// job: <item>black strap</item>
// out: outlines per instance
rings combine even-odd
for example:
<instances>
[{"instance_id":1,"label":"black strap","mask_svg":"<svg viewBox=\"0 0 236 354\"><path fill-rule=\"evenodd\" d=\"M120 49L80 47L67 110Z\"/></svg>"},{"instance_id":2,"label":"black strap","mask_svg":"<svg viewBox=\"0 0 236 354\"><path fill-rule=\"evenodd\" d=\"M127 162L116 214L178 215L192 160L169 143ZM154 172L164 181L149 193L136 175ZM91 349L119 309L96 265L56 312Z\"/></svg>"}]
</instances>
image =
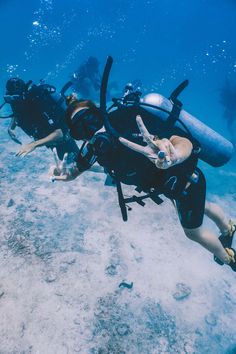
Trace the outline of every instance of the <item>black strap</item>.
<instances>
[{"instance_id":1,"label":"black strap","mask_svg":"<svg viewBox=\"0 0 236 354\"><path fill-rule=\"evenodd\" d=\"M173 103L173 106L168 118L167 119L166 123L168 126L168 127L172 128L175 124L177 120L179 120L180 113L182 108L182 104L181 102L181 106L177 105L178 104Z\"/></svg>"},{"instance_id":2,"label":"black strap","mask_svg":"<svg viewBox=\"0 0 236 354\"><path fill-rule=\"evenodd\" d=\"M0 109L4 108L3 107L6 103L7 102L3 102L0 106Z\"/></svg>"},{"instance_id":3,"label":"black strap","mask_svg":"<svg viewBox=\"0 0 236 354\"><path fill-rule=\"evenodd\" d=\"M13 113L9 114L11 115L1 116L0 115L0 119L5 119L12 118L13 117ZM0 110L3 108L6 103L7 102L3 102L0 106Z\"/></svg>"},{"instance_id":4,"label":"black strap","mask_svg":"<svg viewBox=\"0 0 236 354\"><path fill-rule=\"evenodd\" d=\"M167 123L169 127L173 127L177 120L179 120L180 113L182 109L183 104L182 103L178 98L178 97L187 86L188 86L189 82L188 80L184 80L171 94L169 98L169 99L173 104L172 110L171 111L167 120Z\"/></svg>"},{"instance_id":5,"label":"black strap","mask_svg":"<svg viewBox=\"0 0 236 354\"><path fill-rule=\"evenodd\" d=\"M0 116L0 119L6 119L11 118L15 115L11 114L10 115L4 116Z\"/></svg>"},{"instance_id":6,"label":"black strap","mask_svg":"<svg viewBox=\"0 0 236 354\"><path fill-rule=\"evenodd\" d=\"M157 189L152 189L147 193L143 195L139 196L134 195L130 197L124 197L122 189L122 185L120 181L117 177L115 171L109 171L109 170L107 171L112 178L116 185L118 196L118 200L121 211L123 221L127 222L128 218L128 215L127 210L132 209L127 206L127 204L135 202L144 207L146 202L142 201L148 198L149 198L158 205L159 205L164 201L160 198L160 194ZM140 193L143 191L137 187L136 190Z\"/></svg>"},{"instance_id":7,"label":"black strap","mask_svg":"<svg viewBox=\"0 0 236 354\"><path fill-rule=\"evenodd\" d=\"M177 86L177 87L171 94L169 98L172 102L181 103L181 102L177 100L177 98L181 93L188 85L189 84L189 80L184 80L181 84Z\"/></svg>"},{"instance_id":8,"label":"black strap","mask_svg":"<svg viewBox=\"0 0 236 354\"><path fill-rule=\"evenodd\" d=\"M123 193L121 184L120 180L115 177L117 176L114 176L114 178L116 185L118 196L118 200L121 211L123 221L127 222L126 221L128 220L128 216L127 212L126 203Z\"/></svg>"},{"instance_id":9,"label":"black strap","mask_svg":"<svg viewBox=\"0 0 236 354\"><path fill-rule=\"evenodd\" d=\"M65 99L65 92L73 85L72 81L68 81L62 88L60 92L60 93Z\"/></svg>"},{"instance_id":10,"label":"black strap","mask_svg":"<svg viewBox=\"0 0 236 354\"><path fill-rule=\"evenodd\" d=\"M107 60L102 77L100 93L100 108L102 115L104 119L104 124L106 131L110 134L112 138L117 138L120 136L119 135L116 130L112 127L109 121L108 112L107 114L106 99L107 89L109 76L113 62L113 58L110 56L108 56Z\"/></svg>"}]
</instances>

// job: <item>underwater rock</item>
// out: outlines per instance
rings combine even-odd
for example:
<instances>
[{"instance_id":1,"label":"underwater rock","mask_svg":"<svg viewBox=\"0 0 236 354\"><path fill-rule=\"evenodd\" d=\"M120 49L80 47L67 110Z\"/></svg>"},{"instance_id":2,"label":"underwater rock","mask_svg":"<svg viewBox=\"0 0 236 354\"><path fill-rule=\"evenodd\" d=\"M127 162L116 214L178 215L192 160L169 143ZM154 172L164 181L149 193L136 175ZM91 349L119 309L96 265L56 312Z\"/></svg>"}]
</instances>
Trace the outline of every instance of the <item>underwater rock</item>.
<instances>
[{"instance_id":1,"label":"underwater rock","mask_svg":"<svg viewBox=\"0 0 236 354\"><path fill-rule=\"evenodd\" d=\"M4 291L0 286L0 298L4 295Z\"/></svg>"},{"instance_id":2,"label":"underwater rock","mask_svg":"<svg viewBox=\"0 0 236 354\"><path fill-rule=\"evenodd\" d=\"M134 306L127 302L127 298L122 296L120 292L109 293L104 297L98 298L95 310L94 312L95 316L92 329L93 335L93 344L97 344L91 348L93 353L98 353L98 348L104 349L108 349L108 353L116 354L127 353L184 353L183 348L185 342L178 333L174 318L163 308L161 304L154 301L148 298L141 302L138 301ZM178 338L179 343L176 342ZM157 347L159 351L156 351Z\"/></svg>"},{"instance_id":3,"label":"underwater rock","mask_svg":"<svg viewBox=\"0 0 236 354\"><path fill-rule=\"evenodd\" d=\"M203 334L202 329L201 331L198 327L195 331L195 333L199 336L203 336Z\"/></svg>"},{"instance_id":4,"label":"underwater rock","mask_svg":"<svg viewBox=\"0 0 236 354\"><path fill-rule=\"evenodd\" d=\"M116 329L117 333L121 336L125 336L129 334L130 330L128 325L126 324L121 324L117 326Z\"/></svg>"},{"instance_id":5,"label":"underwater rock","mask_svg":"<svg viewBox=\"0 0 236 354\"><path fill-rule=\"evenodd\" d=\"M38 247L34 252L35 255L45 261L51 260L52 258L52 253L50 252L46 252L43 247Z\"/></svg>"},{"instance_id":6,"label":"underwater rock","mask_svg":"<svg viewBox=\"0 0 236 354\"><path fill-rule=\"evenodd\" d=\"M177 283L176 286L177 290L173 295L173 296L177 301L182 300L188 297L191 293L191 288L186 285L187 284L181 283Z\"/></svg>"},{"instance_id":7,"label":"underwater rock","mask_svg":"<svg viewBox=\"0 0 236 354\"><path fill-rule=\"evenodd\" d=\"M188 343L184 343L184 353L187 354L193 353L193 350L192 345L191 345Z\"/></svg>"},{"instance_id":8,"label":"underwater rock","mask_svg":"<svg viewBox=\"0 0 236 354\"><path fill-rule=\"evenodd\" d=\"M38 208L36 207L32 208L29 210L33 213L37 212L38 210Z\"/></svg>"},{"instance_id":9,"label":"underwater rock","mask_svg":"<svg viewBox=\"0 0 236 354\"><path fill-rule=\"evenodd\" d=\"M15 203L13 199L10 199L8 202L7 206L8 208L13 206Z\"/></svg>"},{"instance_id":10,"label":"underwater rock","mask_svg":"<svg viewBox=\"0 0 236 354\"><path fill-rule=\"evenodd\" d=\"M80 318L77 318L73 320L74 324L77 325L81 325L81 322Z\"/></svg>"},{"instance_id":11,"label":"underwater rock","mask_svg":"<svg viewBox=\"0 0 236 354\"><path fill-rule=\"evenodd\" d=\"M109 265L106 269L106 274L110 276L115 276L117 273L117 269L116 265L113 264Z\"/></svg>"},{"instance_id":12,"label":"underwater rock","mask_svg":"<svg viewBox=\"0 0 236 354\"><path fill-rule=\"evenodd\" d=\"M62 267L61 265L59 269L61 273L66 273L68 271L69 267L68 265L62 265Z\"/></svg>"},{"instance_id":13,"label":"underwater rock","mask_svg":"<svg viewBox=\"0 0 236 354\"><path fill-rule=\"evenodd\" d=\"M119 284L119 288L125 288L132 289L133 287L133 282L130 283L130 284L126 282L122 282Z\"/></svg>"},{"instance_id":14,"label":"underwater rock","mask_svg":"<svg viewBox=\"0 0 236 354\"><path fill-rule=\"evenodd\" d=\"M76 258L73 258L65 260L61 263L64 263L70 265L74 264L76 262Z\"/></svg>"},{"instance_id":15,"label":"underwater rock","mask_svg":"<svg viewBox=\"0 0 236 354\"><path fill-rule=\"evenodd\" d=\"M27 239L28 235L27 231L19 229L20 230L16 229L18 230L15 230L16 234L13 234L8 238L7 243L8 246L14 254L20 256L26 256L31 254L32 253L31 246L30 242Z\"/></svg>"},{"instance_id":16,"label":"underwater rock","mask_svg":"<svg viewBox=\"0 0 236 354\"><path fill-rule=\"evenodd\" d=\"M47 283L51 283L57 280L57 276L55 274L51 273L49 273L44 279Z\"/></svg>"},{"instance_id":17,"label":"underwater rock","mask_svg":"<svg viewBox=\"0 0 236 354\"><path fill-rule=\"evenodd\" d=\"M144 315L147 319L146 322L146 327L150 329L151 333L160 336L168 337L170 342L174 341L175 335L176 327L174 319L166 312L162 308L161 304L153 302L150 302L150 304L145 305L144 310Z\"/></svg>"},{"instance_id":18,"label":"underwater rock","mask_svg":"<svg viewBox=\"0 0 236 354\"><path fill-rule=\"evenodd\" d=\"M22 338L23 337L25 332L26 326L24 322L22 322L20 326L20 337Z\"/></svg>"},{"instance_id":19,"label":"underwater rock","mask_svg":"<svg viewBox=\"0 0 236 354\"><path fill-rule=\"evenodd\" d=\"M108 350L104 348L91 348L89 352L89 354L109 354Z\"/></svg>"},{"instance_id":20,"label":"underwater rock","mask_svg":"<svg viewBox=\"0 0 236 354\"><path fill-rule=\"evenodd\" d=\"M212 326L216 326L217 322L217 319L215 315L213 314L209 314L205 316L205 322L210 325Z\"/></svg>"}]
</instances>

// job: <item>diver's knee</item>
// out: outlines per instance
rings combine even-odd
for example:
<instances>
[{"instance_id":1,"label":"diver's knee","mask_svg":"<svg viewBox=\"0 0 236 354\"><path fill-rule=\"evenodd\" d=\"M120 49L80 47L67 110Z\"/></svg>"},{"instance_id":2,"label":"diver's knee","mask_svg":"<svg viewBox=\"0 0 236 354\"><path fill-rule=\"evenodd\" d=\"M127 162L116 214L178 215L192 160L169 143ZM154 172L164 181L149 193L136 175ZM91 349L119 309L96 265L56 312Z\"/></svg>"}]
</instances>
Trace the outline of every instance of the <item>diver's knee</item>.
<instances>
[{"instance_id":1,"label":"diver's knee","mask_svg":"<svg viewBox=\"0 0 236 354\"><path fill-rule=\"evenodd\" d=\"M205 212L206 214L213 211L211 210L214 209L216 205L216 204L212 202L206 201L205 204Z\"/></svg>"},{"instance_id":2,"label":"diver's knee","mask_svg":"<svg viewBox=\"0 0 236 354\"><path fill-rule=\"evenodd\" d=\"M201 232L200 231L200 227L194 229L190 229L184 228L184 232L185 234L190 240L197 241L199 240Z\"/></svg>"},{"instance_id":3,"label":"diver's knee","mask_svg":"<svg viewBox=\"0 0 236 354\"><path fill-rule=\"evenodd\" d=\"M214 214L221 212L222 209L221 208L217 203L206 201L205 204L205 213Z\"/></svg>"}]
</instances>

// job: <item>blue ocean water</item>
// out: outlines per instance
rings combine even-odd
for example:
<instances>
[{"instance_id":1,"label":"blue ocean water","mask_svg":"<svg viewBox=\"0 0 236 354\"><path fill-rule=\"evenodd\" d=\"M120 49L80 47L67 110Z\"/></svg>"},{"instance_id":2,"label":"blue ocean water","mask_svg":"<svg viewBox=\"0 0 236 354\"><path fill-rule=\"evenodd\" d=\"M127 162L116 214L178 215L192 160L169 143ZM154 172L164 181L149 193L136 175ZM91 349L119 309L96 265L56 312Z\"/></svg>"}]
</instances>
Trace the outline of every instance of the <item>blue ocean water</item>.
<instances>
[{"instance_id":1,"label":"blue ocean water","mask_svg":"<svg viewBox=\"0 0 236 354\"><path fill-rule=\"evenodd\" d=\"M47 175L48 165L52 160L49 150L37 151L25 159L16 159L14 155L17 147L7 136L7 121L1 121L1 159L0 163L1 181L0 304L2 315L0 326L0 353L52 353L111 354L218 353L235 353L236 344L235 325L235 275L227 267L218 267L213 261L211 255L197 245L186 241L175 214L168 203L158 209L149 203L143 210L139 205L133 210L128 224L122 223L114 190L104 187L104 178L91 173L70 184L51 184ZM17 76L37 83L41 78L61 89L75 70L90 56L97 56L102 69L109 54L115 59L110 78L117 83L121 92L126 83L137 79L141 80L143 92L158 92L167 97L186 78L191 83L181 96L185 109L228 138L232 138L224 116L225 107L220 98L222 89L227 81L236 86L236 45L235 36L236 0L230 0L112 0L31 0L0 0L0 23L1 43L0 70L0 94L4 96L6 79ZM227 214L236 218L235 158L219 170L204 165L210 199L219 203ZM121 289L117 286L124 280L135 284L133 290Z\"/></svg>"},{"instance_id":2,"label":"blue ocean water","mask_svg":"<svg viewBox=\"0 0 236 354\"><path fill-rule=\"evenodd\" d=\"M185 78L190 79L190 85L183 96L185 108L220 130L224 128L224 134L229 136L222 117L224 109L220 103L220 91L226 79L236 82L236 45L234 36L235 28L236 3L232 0L219 1L207 0L192 1L156 0L143 1L139 0L91 1L73 0L69 2L48 0L34 1L25 1L8 0L0 2L0 23L2 55L0 61L0 90L4 93L4 83L9 77L18 75L27 80L31 79L35 81L44 78L59 86L68 80L69 75L90 55L97 56L103 67L107 55L113 55L115 62L111 78L118 81L121 89L126 82L137 78L141 80L147 91L158 91L167 96Z\"/></svg>"}]
</instances>

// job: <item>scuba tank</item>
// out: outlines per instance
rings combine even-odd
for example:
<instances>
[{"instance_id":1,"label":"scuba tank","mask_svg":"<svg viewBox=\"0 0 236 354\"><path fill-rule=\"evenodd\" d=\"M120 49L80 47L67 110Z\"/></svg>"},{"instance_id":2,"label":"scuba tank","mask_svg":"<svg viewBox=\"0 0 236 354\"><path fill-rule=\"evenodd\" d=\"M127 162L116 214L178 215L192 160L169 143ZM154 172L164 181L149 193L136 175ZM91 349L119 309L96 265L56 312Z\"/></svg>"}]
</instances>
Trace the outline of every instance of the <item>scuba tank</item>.
<instances>
[{"instance_id":1,"label":"scuba tank","mask_svg":"<svg viewBox=\"0 0 236 354\"><path fill-rule=\"evenodd\" d=\"M188 135L190 134L200 145L199 158L214 167L218 167L222 166L228 162L232 156L234 148L232 143L226 139L221 135L209 127L191 114L182 109L180 110L179 115L175 122L169 122L170 118L170 113L173 109L175 103L170 99L168 99L157 93L152 93L145 96L144 97L140 105L142 110L158 118L158 120L165 124L165 122L170 130L171 130L173 126L178 128L184 133ZM150 127L150 132L156 128ZM162 108L164 110L159 110L155 107Z\"/></svg>"},{"instance_id":2,"label":"scuba tank","mask_svg":"<svg viewBox=\"0 0 236 354\"><path fill-rule=\"evenodd\" d=\"M66 109L66 104L65 97L60 93L62 92L57 92L55 87L51 85L40 82L40 85L33 85L28 92L27 98L33 101L36 101L39 109L42 112L46 119L51 120L49 119L60 121L64 120L65 113Z\"/></svg>"},{"instance_id":3,"label":"scuba tank","mask_svg":"<svg viewBox=\"0 0 236 354\"><path fill-rule=\"evenodd\" d=\"M43 103L45 108L51 107L50 112L51 110L52 117L58 118L64 118L67 107L66 100L66 96L65 94L67 90L71 87L73 83L69 80L62 88L59 93L56 91L56 87L48 84L42 83L40 83L37 87L42 90L43 93L44 91L44 101Z\"/></svg>"}]
</instances>

